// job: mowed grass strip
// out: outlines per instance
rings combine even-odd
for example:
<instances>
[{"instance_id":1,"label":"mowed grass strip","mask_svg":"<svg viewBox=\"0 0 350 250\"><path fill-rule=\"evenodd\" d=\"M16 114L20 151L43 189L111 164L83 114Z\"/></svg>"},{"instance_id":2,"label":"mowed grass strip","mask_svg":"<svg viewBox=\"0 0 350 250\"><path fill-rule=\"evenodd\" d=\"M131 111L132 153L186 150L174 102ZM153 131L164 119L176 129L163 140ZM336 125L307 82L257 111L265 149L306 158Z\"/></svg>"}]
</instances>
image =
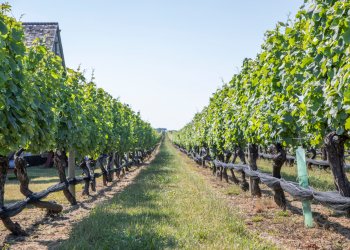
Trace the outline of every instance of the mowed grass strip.
<instances>
[{"instance_id":1,"label":"mowed grass strip","mask_svg":"<svg viewBox=\"0 0 350 250\"><path fill-rule=\"evenodd\" d=\"M228 207L224 200L220 199L203 177L192 169L191 162L185 158L166 140L161 146L159 154L151 164L139 174L134 183L127 187L124 191L117 195L108 202L95 208L89 216L81 222L74 226L69 239L61 244L60 249L273 249L274 247L253 235L246 230L243 222L239 219L234 211Z\"/></svg>"}]
</instances>

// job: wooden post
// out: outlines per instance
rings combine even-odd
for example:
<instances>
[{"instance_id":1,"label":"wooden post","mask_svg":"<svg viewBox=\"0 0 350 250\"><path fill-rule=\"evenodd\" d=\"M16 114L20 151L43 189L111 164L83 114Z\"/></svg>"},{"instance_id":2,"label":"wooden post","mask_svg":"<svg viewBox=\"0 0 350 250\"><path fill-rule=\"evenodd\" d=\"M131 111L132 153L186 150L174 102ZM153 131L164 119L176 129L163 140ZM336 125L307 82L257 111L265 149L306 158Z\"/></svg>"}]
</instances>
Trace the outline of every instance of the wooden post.
<instances>
[{"instance_id":1,"label":"wooden post","mask_svg":"<svg viewBox=\"0 0 350 250\"><path fill-rule=\"evenodd\" d=\"M76 150L72 149L69 151L68 164L68 179L75 178L75 151ZM69 185L69 190L71 194L75 197L76 197L75 186L76 185Z\"/></svg>"}]
</instances>

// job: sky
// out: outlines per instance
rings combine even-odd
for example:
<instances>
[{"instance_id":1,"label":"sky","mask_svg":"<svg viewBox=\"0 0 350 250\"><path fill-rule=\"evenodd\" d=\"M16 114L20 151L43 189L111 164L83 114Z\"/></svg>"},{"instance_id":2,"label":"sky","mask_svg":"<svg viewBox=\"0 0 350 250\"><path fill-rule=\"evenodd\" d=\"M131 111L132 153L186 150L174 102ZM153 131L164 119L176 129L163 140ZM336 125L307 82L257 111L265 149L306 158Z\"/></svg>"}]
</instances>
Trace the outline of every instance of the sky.
<instances>
[{"instance_id":1,"label":"sky","mask_svg":"<svg viewBox=\"0 0 350 250\"><path fill-rule=\"evenodd\" d=\"M126 1L116 0L62 0L58 1L48 0L9 0L13 16L22 21L39 22L59 22L66 66L75 69L79 67L86 70L87 78L93 70L97 86L103 88L124 103L128 103L136 111L140 111L142 118L148 121L156 128L180 129L191 120L194 114L208 104L210 96L225 82L229 82L234 73L238 73L244 58L254 57L259 52L266 31L274 28L278 21L286 21L289 15L293 18L304 0L172 0L130 0Z\"/></svg>"}]
</instances>

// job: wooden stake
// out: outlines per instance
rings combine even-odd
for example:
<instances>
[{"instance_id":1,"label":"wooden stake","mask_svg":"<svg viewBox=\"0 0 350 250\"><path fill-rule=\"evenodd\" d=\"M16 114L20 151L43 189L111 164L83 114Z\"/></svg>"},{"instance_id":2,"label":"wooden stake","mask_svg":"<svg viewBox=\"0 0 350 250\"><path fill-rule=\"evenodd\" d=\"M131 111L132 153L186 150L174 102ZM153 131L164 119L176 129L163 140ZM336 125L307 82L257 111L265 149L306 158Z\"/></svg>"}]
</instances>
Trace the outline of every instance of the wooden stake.
<instances>
[{"instance_id":1,"label":"wooden stake","mask_svg":"<svg viewBox=\"0 0 350 250\"><path fill-rule=\"evenodd\" d=\"M306 163L305 150L300 146L299 146L296 152L297 164L298 169L298 173L299 185L304 188L308 188L309 186L308 181L308 177ZM313 220L310 201L303 201L302 204L304 219L305 226L309 228L313 227Z\"/></svg>"}]
</instances>

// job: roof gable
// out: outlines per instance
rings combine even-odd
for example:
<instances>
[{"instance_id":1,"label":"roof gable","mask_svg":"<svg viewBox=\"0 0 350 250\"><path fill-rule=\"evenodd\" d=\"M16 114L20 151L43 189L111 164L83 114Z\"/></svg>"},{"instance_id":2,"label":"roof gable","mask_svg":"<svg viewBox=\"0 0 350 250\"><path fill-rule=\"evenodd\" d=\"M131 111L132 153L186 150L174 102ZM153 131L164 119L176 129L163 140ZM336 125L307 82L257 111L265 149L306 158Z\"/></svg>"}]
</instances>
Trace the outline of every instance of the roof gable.
<instances>
[{"instance_id":1,"label":"roof gable","mask_svg":"<svg viewBox=\"0 0 350 250\"><path fill-rule=\"evenodd\" d=\"M43 40L47 48L52 51L57 55L61 57L63 66L65 66L64 58L59 26L57 22L23 22L22 24L25 36L25 42L26 46L30 47L33 43L35 39L39 38L39 39Z\"/></svg>"},{"instance_id":2,"label":"roof gable","mask_svg":"<svg viewBox=\"0 0 350 250\"><path fill-rule=\"evenodd\" d=\"M52 50L54 45L54 43L58 28L58 23L50 23L28 22L23 22L22 24L24 29L25 37L25 42L28 47L30 47L35 39L38 38L42 39L45 43L48 48L48 49Z\"/></svg>"}]
</instances>

